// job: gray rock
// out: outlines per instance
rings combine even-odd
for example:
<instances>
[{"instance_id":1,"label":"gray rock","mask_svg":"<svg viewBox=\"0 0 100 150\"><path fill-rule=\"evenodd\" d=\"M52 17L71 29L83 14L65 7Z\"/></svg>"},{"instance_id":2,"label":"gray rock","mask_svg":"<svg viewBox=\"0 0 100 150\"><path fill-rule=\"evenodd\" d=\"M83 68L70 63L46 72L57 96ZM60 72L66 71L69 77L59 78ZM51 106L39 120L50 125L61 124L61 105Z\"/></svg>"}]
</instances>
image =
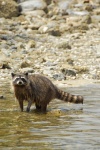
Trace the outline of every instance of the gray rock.
<instances>
[{"instance_id":1,"label":"gray rock","mask_svg":"<svg viewBox=\"0 0 100 150\"><path fill-rule=\"evenodd\" d=\"M42 10L35 10L31 11L25 11L21 12L21 14L25 15L33 17L31 16L35 17L40 16L42 17L46 15L46 13Z\"/></svg>"},{"instance_id":2,"label":"gray rock","mask_svg":"<svg viewBox=\"0 0 100 150\"><path fill-rule=\"evenodd\" d=\"M49 35L56 36L61 36L61 34L60 30L56 29L50 29L48 33Z\"/></svg>"},{"instance_id":3,"label":"gray rock","mask_svg":"<svg viewBox=\"0 0 100 150\"><path fill-rule=\"evenodd\" d=\"M19 6L23 7L22 8L22 13L28 11L39 10L43 10L47 7L46 3L42 0L29 0L19 3Z\"/></svg>"},{"instance_id":4,"label":"gray rock","mask_svg":"<svg viewBox=\"0 0 100 150\"><path fill-rule=\"evenodd\" d=\"M30 64L28 62L24 61L23 61L20 66L21 68L25 68L30 67Z\"/></svg>"},{"instance_id":5,"label":"gray rock","mask_svg":"<svg viewBox=\"0 0 100 150\"><path fill-rule=\"evenodd\" d=\"M94 15L90 18L92 18L92 22L95 23L100 23L100 15Z\"/></svg>"},{"instance_id":6,"label":"gray rock","mask_svg":"<svg viewBox=\"0 0 100 150\"><path fill-rule=\"evenodd\" d=\"M15 17L19 15L19 8L17 4L17 3L12 0L9 1L7 0L2 1L4 0L0 0L0 19L2 17L6 18L10 18Z\"/></svg>"},{"instance_id":7,"label":"gray rock","mask_svg":"<svg viewBox=\"0 0 100 150\"><path fill-rule=\"evenodd\" d=\"M58 74L54 74L52 77L56 80L62 81L60 80L66 80L66 76L64 74L60 73Z\"/></svg>"},{"instance_id":8,"label":"gray rock","mask_svg":"<svg viewBox=\"0 0 100 150\"><path fill-rule=\"evenodd\" d=\"M66 49L71 49L71 48L70 44L66 42L61 42L63 43L58 44L58 48L61 49L61 48Z\"/></svg>"},{"instance_id":9,"label":"gray rock","mask_svg":"<svg viewBox=\"0 0 100 150\"><path fill-rule=\"evenodd\" d=\"M25 67L27 68L23 68L19 69L19 71L24 72L34 73L34 69L29 67Z\"/></svg>"},{"instance_id":10,"label":"gray rock","mask_svg":"<svg viewBox=\"0 0 100 150\"><path fill-rule=\"evenodd\" d=\"M0 69L11 69L10 65L7 63L3 63Z\"/></svg>"},{"instance_id":11,"label":"gray rock","mask_svg":"<svg viewBox=\"0 0 100 150\"><path fill-rule=\"evenodd\" d=\"M72 76L76 76L76 70L70 69L66 69L64 68L61 70L64 75Z\"/></svg>"}]
</instances>

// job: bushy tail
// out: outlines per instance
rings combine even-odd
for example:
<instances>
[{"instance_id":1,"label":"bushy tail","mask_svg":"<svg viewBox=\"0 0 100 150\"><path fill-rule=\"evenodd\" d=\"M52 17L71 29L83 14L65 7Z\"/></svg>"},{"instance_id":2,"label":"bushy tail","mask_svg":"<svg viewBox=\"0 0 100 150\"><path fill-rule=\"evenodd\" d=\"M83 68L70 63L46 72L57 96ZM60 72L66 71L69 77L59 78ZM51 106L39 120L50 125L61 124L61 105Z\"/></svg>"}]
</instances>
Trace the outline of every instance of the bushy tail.
<instances>
[{"instance_id":1,"label":"bushy tail","mask_svg":"<svg viewBox=\"0 0 100 150\"><path fill-rule=\"evenodd\" d=\"M82 103L83 105L83 97L79 95L71 95L71 94L58 89L57 88L57 93L56 98L57 98L64 101L72 103L77 103L75 104Z\"/></svg>"}]
</instances>

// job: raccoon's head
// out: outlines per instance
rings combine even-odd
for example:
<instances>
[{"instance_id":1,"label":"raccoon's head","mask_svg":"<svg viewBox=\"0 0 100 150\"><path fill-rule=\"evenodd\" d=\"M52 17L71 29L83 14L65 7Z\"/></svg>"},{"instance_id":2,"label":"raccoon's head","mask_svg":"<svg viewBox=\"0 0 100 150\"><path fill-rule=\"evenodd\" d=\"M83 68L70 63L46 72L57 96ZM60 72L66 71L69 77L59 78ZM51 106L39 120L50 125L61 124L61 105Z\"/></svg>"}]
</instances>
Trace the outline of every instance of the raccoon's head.
<instances>
[{"instance_id":1,"label":"raccoon's head","mask_svg":"<svg viewBox=\"0 0 100 150\"><path fill-rule=\"evenodd\" d=\"M24 86L28 84L28 73L18 74L11 73L12 78L12 82L14 86Z\"/></svg>"}]
</instances>

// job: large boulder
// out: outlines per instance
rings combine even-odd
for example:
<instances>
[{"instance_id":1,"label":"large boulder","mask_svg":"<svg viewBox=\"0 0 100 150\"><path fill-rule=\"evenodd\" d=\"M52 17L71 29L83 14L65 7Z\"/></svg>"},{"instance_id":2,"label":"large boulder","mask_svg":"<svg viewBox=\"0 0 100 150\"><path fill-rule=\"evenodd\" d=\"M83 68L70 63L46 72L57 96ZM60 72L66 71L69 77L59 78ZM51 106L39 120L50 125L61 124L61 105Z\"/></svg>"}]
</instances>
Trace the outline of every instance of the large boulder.
<instances>
[{"instance_id":1,"label":"large boulder","mask_svg":"<svg viewBox=\"0 0 100 150\"><path fill-rule=\"evenodd\" d=\"M1 17L8 18L14 17L18 16L19 12L19 8L16 2L12 0L0 0L0 19Z\"/></svg>"},{"instance_id":2,"label":"large boulder","mask_svg":"<svg viewBox=\"0 0 100 150\"><path fill-rule=\"evenodd\" d=\"M24 13L29 12L27 11L40 10L45 10L47 6L46 2L43 0L20 0L19 3L20 8L21 6L22 12L21 11L22 15Z\"/></svg>"}]
</instances>

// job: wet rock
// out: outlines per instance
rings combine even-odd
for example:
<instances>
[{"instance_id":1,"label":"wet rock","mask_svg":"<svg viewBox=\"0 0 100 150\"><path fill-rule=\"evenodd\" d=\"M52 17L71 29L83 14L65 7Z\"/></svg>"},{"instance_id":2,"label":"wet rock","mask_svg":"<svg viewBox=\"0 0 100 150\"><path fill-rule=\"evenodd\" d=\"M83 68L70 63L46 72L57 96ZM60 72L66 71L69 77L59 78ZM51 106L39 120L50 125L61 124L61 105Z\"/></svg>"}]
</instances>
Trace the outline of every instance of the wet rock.
<instances>
[{"instance_id":1,"label":"wet rock","mask_svg":"<svg viewBox=\"0 0 100 150\"><path fill-rule=\"evenodd\" d=\"M53 116L58 117L65 114L66 112L66 110L56 109L57 110L53 109L55 110L48 111L47 115L50 116L54 115L52 116L55 117ZM67 109L67 111L68 111L68 110Z\"/></svg>"},{"instance_id":2,"label":"wet rock","mask_svg":"<svg viewBox=\"0 0 100 150\"><path fill-rule=\"evenodd\" d=\"M72 69L66 69L64 68L61 70L64 75L71 76L76 76L76 70Z\"/></svg>"},{"instance_id":3,"label":"wet rock","mask_svg":"<svg viewBox=\"0 0 100 150\"><path fill-rule=\"evenodd\" d=\"M17 3L12 0L9 1L7 0L2 1L4 0L0 0L0 17L8 18L15 17L19 15L19 8L17 4Z\"/></svg>"},{"instance_id":4,"label":"wet rock","mask_svg":"<svg viewBox=\"0 0 100 150\"><path fill-rule=\"evenodd\" d=\"M60 73L58 74L54 74L52 77L56 80L61 81L62 80L66 80L66 76L64 74Z\"/></svg>"}]
</instances>

